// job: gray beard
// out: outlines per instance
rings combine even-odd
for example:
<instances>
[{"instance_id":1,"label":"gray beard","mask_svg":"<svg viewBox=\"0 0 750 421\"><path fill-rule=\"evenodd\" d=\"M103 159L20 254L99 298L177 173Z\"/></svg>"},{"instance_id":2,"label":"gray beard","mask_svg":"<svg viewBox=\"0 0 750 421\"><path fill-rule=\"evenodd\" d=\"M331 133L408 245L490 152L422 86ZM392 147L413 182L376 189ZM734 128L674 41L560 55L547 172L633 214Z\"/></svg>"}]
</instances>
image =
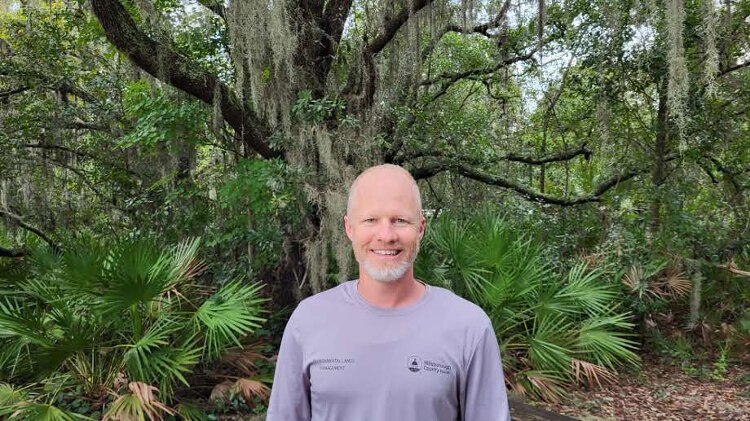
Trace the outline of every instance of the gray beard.
<instances>
[{"instance_id":1,"label":"gray beard","mask_svg":"<svg viewBox=\"0 0 750 421\"><path fill-rule=\"evenodd\" d=\"M385 283L393 282L403 277L412 265L412 262L406 261L401 262L398 266L389 268L379 269L373 267L366 261L363 262L363 267L366 273L373 279L378 282Z\"/></svg>"}]
</instances>

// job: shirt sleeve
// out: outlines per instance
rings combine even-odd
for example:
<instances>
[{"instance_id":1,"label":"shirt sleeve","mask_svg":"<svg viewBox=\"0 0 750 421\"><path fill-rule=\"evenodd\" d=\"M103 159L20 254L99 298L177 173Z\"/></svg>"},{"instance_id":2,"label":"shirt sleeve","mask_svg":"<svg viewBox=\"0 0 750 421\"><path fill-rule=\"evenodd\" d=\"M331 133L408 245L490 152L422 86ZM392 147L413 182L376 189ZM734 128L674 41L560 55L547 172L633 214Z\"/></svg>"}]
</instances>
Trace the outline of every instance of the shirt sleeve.
<instances>
[{"instance_id":1,"label":"shirt sleeve","mask_svg":"<svg viewBox=\"0 0 750 421\"><path fill-rule=\"evenodd\" d=\"M460 404L462 421L510 421L509 409L497 339L490 323L487 319L488 324L475 347L467 369L462 390Z\"/></svg>"},{"instance_id":2,"label":"shirt sleeve","mask_svg":"<svg viewBox=\"0 0 750 421\"><path fill-rule=\"evenodd\" d=\"M286 326L282 339L277 361L274 378L266 421L311 421L310 394L310 382L308 374L303 365L303 355L297 331L295 327L293 314Z\"/></svg>"}]
</instances>

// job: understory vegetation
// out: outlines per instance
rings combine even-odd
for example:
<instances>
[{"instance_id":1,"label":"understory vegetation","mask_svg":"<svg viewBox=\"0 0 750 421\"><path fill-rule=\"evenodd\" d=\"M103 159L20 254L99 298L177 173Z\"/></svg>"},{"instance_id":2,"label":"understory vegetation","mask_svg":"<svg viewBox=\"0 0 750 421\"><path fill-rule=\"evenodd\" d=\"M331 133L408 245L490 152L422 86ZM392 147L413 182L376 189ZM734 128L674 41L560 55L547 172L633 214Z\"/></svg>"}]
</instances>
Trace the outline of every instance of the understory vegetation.
<instances>
[{"instance_id":1,"label":"understory vegetation","mask_svg":"<svg viewBox=\"0 0 750 421\"><path fill-rule=\"evenodd\" d=\"M0 415L23 419L60 419L78 411L108 419L129 419L158 418L163 414L189 415L189 408L183 405L171 408L164 403L173 403L176 387L190 387L187 375L223 357L242 362L241 353L254 350L241 342L264 322L260 285L245 283L240 278L221 285L211 285L198 279L206 266L197 256L199 240L190 240L173 247L159 247L153 240L124 240L111 245L89 240L61 253L40 247L22 264L4 268L0 290L0 374L6 383L0 383ZM268 386L250 376L254 370L249 359L243 377L229 384L254 390L247 396L267 395Z\"/></svg>"},{"instance_id":2,"label":"understory vegetation","mask_svg":"<svg viewBox=\"0 0 750 421\"><path fill-rule=\"evenodd\" d=\"M750 1L631 0L627 1L245 0L0 0L0 417L23 420L120 419L207 419L264 413L284 323L299 300L357 276L356 264L342 226L350 182L366 167L382 162L404 166L418 179L428 224L416 265L417 277L477 303L490 315L499 338L508 390L540 401L564 400L573 389L597 389L639 375L641 362L656 359L699 381L718 382L750 364L750 123Z\"/></svg>"},{"instance_id":3,"label":"understory vegetation","mask_svg":"<svg viewBox=\"0 0 750 421\"><path fill-rule=\"evenodd\" d=\"M522 395L530 394L544 399L557 399L571 382L595 386L612 381L620 366L637 363L636 345L632 313L621 307L622 301L612 272L582 260L567 268L556 265L551 255L533 235L521 233L505 220L485 212L467 221L455 220L445 215L434 221L417 264L417 276L448 288L483 307L490 317L500 342L507 382L511 390Z\"/></svg>"}]
</instances>

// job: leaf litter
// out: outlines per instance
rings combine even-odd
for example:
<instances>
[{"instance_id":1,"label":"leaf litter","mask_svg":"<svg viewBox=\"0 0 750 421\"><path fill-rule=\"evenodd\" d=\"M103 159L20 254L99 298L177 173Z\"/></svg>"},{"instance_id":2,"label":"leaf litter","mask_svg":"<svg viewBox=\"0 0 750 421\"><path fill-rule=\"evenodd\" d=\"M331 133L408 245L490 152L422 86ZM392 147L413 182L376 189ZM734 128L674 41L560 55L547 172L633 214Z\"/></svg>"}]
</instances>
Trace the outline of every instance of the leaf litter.
<instances>
[{"instance_id":1,"label":"leaf litter","mask_svg":"<svg viewBox=\"0 0 750 421\"><path fill-rule=\"evenodd\" d=\"M671 421L714 420L750 421L750 365L738 363L731 365L721 378L711 377L711 367L700 369L684 369L679 366L666 364L653 358L644 359L640 373L623 374L617 383L605 385L601 388L583 389L572 392L568 398L556 404L544 403L537 404L550 411L588 421L637 420L667 420Z\"/></svg>"}]
</instances>

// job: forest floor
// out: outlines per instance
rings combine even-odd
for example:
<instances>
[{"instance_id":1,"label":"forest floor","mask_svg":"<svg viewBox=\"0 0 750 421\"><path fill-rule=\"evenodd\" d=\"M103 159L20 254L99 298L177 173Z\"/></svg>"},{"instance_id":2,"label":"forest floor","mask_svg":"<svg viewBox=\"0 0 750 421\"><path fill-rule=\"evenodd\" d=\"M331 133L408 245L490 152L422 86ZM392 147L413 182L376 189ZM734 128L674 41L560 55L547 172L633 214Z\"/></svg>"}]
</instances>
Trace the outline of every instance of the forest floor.
<instances>
[{"instance_id":1,"label":"forest floor","mask_svg":"<svg viewBox=\"0 0 750 421\"><path fill-rule=\"evenodd\" d=\"M604 386L600 389L575 391L563 402L556 404L537 404L550 411L588 421L633 420L750 420L750 366L730 363L723 374L718 376L713 365L690 364L672 365L653 357L645 357L640 371L623 375L619 383Z\"/></svg>"}]
</instances>

